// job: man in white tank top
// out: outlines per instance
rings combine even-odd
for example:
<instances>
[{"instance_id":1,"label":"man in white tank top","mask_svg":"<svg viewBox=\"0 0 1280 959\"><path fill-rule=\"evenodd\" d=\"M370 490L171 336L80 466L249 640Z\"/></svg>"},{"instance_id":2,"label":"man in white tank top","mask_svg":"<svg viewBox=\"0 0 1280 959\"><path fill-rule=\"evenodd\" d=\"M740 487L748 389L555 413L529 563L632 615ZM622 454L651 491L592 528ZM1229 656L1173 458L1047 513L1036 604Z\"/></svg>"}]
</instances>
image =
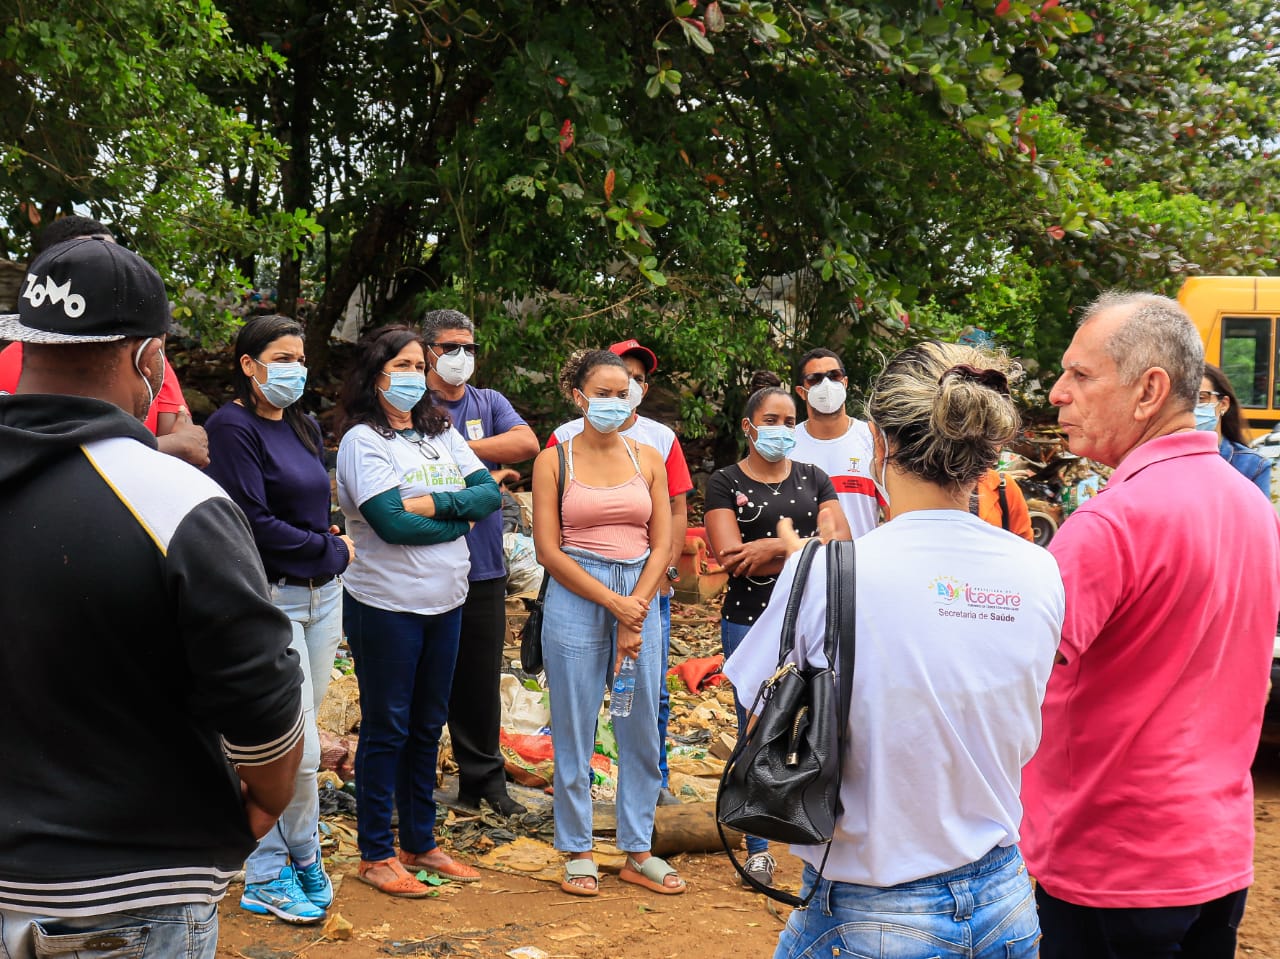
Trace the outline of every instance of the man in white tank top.
<instances>
[{"instance_id":1,"label":"man in white tank top","mask_svg":"<svg viewBox=\"0 0 1280 959\"><path fill-rule=\"evenodd\" d=\"M825 348L815 348L801 358L798 368L797 394L805 403L808 418L795 429L795 445L791 455L794 461L812 464L827 473L835 488L840 505L848 520L853 537L857 538L877 526L880 505L871 473L872 439L867 423L846 413L847 379L843 362L837 354Z\"/></svg>"}]
</instances>

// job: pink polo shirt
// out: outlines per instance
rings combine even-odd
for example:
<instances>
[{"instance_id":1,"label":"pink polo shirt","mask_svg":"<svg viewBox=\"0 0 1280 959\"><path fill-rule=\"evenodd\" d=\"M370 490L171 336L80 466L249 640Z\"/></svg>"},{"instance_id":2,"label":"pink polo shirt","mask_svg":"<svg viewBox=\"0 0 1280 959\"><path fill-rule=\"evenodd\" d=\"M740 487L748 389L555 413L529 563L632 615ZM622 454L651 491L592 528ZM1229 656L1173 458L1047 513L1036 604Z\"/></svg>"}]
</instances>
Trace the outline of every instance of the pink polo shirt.
<instances>
[{"instance_id":1,"label":"pink polo shirt","mask_svg":"<svg viewBox=\"0 0 1280 959\"><path fill-rule=\"evenodd\" d=\"M1068 663L1055 666L1043 703L1043 741L1023 774L1022 848L1031 873L1052 896L1082 906L1146 908L1200 904L1251 885L1254 832L1250 766L1258 741L1280 604L1280 520L1254 487L1219 456L1214 433L1188 431L1158 438L1138 447L1122 461L1102 493L1075 511L1050 544L1066 586L1066 614L1060 650Z\"/></svg>"}]
</instances>

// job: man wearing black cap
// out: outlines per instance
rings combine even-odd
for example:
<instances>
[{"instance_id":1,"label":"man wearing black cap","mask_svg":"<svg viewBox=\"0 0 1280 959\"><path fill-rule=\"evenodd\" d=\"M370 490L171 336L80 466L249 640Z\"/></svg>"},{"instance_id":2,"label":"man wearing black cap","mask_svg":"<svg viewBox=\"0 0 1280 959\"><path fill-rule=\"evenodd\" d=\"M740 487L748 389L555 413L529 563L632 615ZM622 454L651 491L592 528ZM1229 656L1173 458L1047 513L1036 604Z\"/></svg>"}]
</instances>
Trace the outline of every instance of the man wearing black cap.
<instances>
[{"instance_id":1,"label":"man wearing black cap","mask_svg":"<svg viewBox=\"0 0 1280 959\"><path fill-rule=\"evenodd\" d=\"M143 423L157 437L159 449L203 469L208 465L208 441L203 428L193 424L180 386L173 368L165 357L164 362L165 372L163 384ZM98 221L80 215L68 215L55 220L39 234L32 256L38 256L56 243L79 237L96 237L112 241L114 237L108 228ZM0 351L0 393L15 393L22 371L23 344L15 341Z\"/></svg>"},{"instance_id":2,"label":"man wearing black cap","mask_svg":"<svg viewBox=\"0 0 1280 959\"><path fill-rule=\"evenodd\" d=\"M671 598L678 575L677 565L685 544L687 525L687 495L693 486L687 463L675 432L668 427L636 411L649 390L649 378L657 370L657 357L653 351L633 338L610 345L609 350L623 359L631 379L629 399L632 415L618 430L619 434L654 447L663 456L667 474L672 516L671 553L668 562L667 581L658 594L664 650L663 657L664 678L668 665L670 640ZM660 694L657 722L659 741L659 766L662 780L659 804L672 804L680 802L670 791L666 738L670 710L669 693L664 681ZM548 442L548 447L566 441L583 430L583 419L579 418L559 427Z\"/></svg>"},{"instance_id":3,"label":"man wearing black cap","mask_svg":"<svg viewBox=\"0 0 1280 959\"><path fill-rule=\"evenodd\" d=\"M0 586L5 641L0 642L0 726L6 734L5 785L0 791L0 953L12 957L75 954L213 957L217 938L217 903L257 837L267 832L290 798L301 749L300 669L290 650L290 623L270 602L263 570L243 515L216 485L191 466L156 451L156 440L141 424L161 384L168 305L160 276L137 255L102 239L81 238L54 245L33 262L20 291L18 316L0 320L0 337L25 343L24 374L16 395L0 397L0 555L9 558Z\"/></svg>"}]
</instances>

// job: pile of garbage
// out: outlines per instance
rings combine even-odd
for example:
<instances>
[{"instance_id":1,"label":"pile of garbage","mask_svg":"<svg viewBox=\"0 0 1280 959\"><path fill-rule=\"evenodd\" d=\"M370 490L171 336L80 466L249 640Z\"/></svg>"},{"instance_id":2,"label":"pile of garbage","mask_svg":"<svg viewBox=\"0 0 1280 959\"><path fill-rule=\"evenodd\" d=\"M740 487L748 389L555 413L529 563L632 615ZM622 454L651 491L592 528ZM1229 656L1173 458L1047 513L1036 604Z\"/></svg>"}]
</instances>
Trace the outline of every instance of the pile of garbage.
<instances>
[{"instance_id":1,"label":"pile of garbage","mask_svg":"<svg viewBox=\"0 0 1280 959\"><path fill-rule=\"evenodd\" d=\"M550 697L543 677L528 676L520 668L516 637L524 615L522 602L509 600L509 640L505 654L508 666L500 681L502 711L500 747L513 794L530 811L506 818L485 806L477 810L457 803L456 767L446 732L442 737L436 795L441 806L440 831L451 847L480 859L494 853L493 867L533 875L529 863L559 862L550 845L553 835L551 797L555 758L550 733ZM668 844L706 849L714 838L713 804L724 763L734 746L736 730L731 689L721 674L719 611L709 605L672 603L671 670L667 678L671 710L667 737L671 792L689 807L682 818L678 807L662 807ZM355 840L349 818L354 815L354 767L360 715L358 686L345 653L341 649L327 695L317 715L321 745L321 802L325 828L344 841ZM617 785L617 748L606 700L598 720L596 750L592 763L596 830L606 862L615 821L613 806ZM514 843L515 847L500 855L497 851Z\"/></svg>"},{"instance_id":2,"label":"pile of garbage","mask_svg":"<svg viewBox=\"0 0 1280 959\"><path fill-rule=\"evenodd\" d=\"M1046 547L1061 524L1077 507L1102 490L1113 469L1071 453L1068 449L1065 435L1057 428L1025 431L1001 456L998 469L1016 481L1027 503L1036 544Z\"/></svg>"}]
</instances>

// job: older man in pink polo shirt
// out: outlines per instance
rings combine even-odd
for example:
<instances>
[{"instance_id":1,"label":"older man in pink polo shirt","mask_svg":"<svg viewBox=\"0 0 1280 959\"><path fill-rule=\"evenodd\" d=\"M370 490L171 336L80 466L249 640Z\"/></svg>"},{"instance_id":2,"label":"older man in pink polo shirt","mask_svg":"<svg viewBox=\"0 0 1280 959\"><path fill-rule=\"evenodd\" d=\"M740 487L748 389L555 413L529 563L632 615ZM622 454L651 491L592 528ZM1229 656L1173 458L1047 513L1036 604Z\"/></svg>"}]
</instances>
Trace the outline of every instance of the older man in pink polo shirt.
<instances>
[{"instance_id":1,"label":"older man in pink polo shirt","mask_svg":"<svg viewBox=\"0 0 1280 959\"><path fill-rule=\"evenodd\" d=\"M1066 585L1066 616L1058 660L1043 704L1043 744L1024 772L1023 853L1035 878L1042 929L1041 959L1230 958L1253 872L1253 795L1250 767L1260 730L1280 598L1280 521L1254 487L1217 455L1214 435L1195 431L1192 410L1202 374L1203 351L1196 329L1176 302L1147 294L1106 294L1089 308L1063 359L1064 372L1050 393L1072 451L1117 468L1104 491L1075 512L1050 545Z\"/></svg>"}]
</instances>

